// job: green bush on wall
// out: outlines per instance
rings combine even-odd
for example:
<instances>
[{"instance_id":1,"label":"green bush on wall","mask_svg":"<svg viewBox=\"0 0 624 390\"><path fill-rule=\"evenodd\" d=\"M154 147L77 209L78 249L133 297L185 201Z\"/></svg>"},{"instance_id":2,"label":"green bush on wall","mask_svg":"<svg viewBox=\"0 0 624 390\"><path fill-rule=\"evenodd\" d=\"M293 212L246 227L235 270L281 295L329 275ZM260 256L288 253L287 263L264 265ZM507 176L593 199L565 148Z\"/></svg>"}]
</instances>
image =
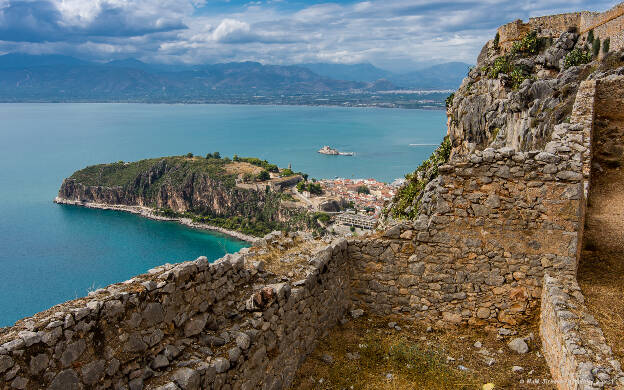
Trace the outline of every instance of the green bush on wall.
<instances>
[{"instance_id":1,"label":"green bush on wall","mask_svg":"<svg viewBox=\"0 0 624 390\"><path fill-rule=\"evenodd\" d=\"M608 53L610 49L610 38L606 38L603 43L603 53Z\"/></svg>"},{"instance_id":2,"label":"green bush on wall","mask_svg":"<svg viewBox=\"0 0 624 390\"><path fill-rule=\"evenodd\" d=\"M600 38L595 38L593 42L592 47L593 56L596 57L598 56L600 52L601 44Z\"/></svg>"}]
</instances>

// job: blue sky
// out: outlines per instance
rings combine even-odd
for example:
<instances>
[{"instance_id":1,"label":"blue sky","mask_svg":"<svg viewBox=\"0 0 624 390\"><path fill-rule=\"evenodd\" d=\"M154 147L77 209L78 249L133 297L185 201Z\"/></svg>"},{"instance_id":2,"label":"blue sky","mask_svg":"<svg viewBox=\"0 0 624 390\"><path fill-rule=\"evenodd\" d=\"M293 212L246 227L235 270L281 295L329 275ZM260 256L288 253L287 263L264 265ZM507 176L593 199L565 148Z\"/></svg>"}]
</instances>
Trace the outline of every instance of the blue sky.
<instances>
[{"instance_id":1,"label":"blue sky","mask_svg":"<svg viewBox=\"0 0 624 390\"><path fill-rule=\"evenodd\" d=\"M367 1L269 0L250 1L238 0L0 0L0 53L23 52L34 54L62 54L100 61L133 57L149 62L183 63L209 63L250 60L273 64L288 64L310 62L358 63L366 62L395 71L407 71L426 64L454 61L473 63L484 42L491 38L499 25L520 18L580 10L603 11L615 5L618 1L596 0L453 0L434 1L412 0L371 0Z\"/></svg>"}]
</instances>

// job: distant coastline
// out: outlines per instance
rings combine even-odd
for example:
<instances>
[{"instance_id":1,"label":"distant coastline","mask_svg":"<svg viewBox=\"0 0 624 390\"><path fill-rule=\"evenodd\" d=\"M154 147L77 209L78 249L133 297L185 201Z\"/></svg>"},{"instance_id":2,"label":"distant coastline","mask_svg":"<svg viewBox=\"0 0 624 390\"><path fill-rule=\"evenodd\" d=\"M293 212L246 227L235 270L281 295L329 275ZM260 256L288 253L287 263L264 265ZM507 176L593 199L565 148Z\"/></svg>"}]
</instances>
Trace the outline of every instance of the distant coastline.
<instances>
[{"instance_id":1,"label":"distant coastline","mask_svg":"<svg viewBox=\"0 0 624 390\"><path fill-rule=\"evenodd\" d=\"M269 106L314 107L360 108L396 109L405 110L446 111L446 109L441 100L438 104L413 106L412 105L406 106L394 103L384 104L360 103L356 104L346 101L325 104L319 103L300 103L288 102L284 103L270 102L224 102L202 101L187 101L183 102L177 101L151 101L129 100L125 101L111 100L32 100L28 99L24 100L8 100L0 99L0 104L134 104L157 105L229 105L252 106Z\"/></svg>"},{"instance_id":2,"label":"distant coastline","mask_svg":"<svg viewBox=\"0 0 624 390\"><path fill-rule=\"evenodd\" d=\"M155 214L152 208L141 206L117 205L112 205L100 203L86 202L56 197L53 202L57 204L61 204L78 206L95 209L110 210L126 212L134 214L146 218L159 221L172 221L195 229L212 231L221 233L242 241L253 244L260 237L255 237L238 232L207 224L194 222L189 218L166 217Z\"/></svg>"}]
</instances>

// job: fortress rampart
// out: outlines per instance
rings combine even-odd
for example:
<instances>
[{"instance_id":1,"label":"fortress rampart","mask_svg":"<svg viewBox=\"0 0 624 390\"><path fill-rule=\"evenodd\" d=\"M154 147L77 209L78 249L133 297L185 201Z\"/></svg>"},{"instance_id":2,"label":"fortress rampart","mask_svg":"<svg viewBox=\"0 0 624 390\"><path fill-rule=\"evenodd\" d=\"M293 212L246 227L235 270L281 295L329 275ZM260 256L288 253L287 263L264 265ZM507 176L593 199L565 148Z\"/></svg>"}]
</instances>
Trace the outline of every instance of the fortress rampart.
<instances>
[{"instance_id":1,"label":"fortress rampart","mask_svg":"<svg viewBox=\"0 0 624 390\"><path fill-rule=\"evenodd\" d=\"M541 37L548 37L557 38L563 33L573 29L583 36L587 36L590 30L594 30L594 36L604 41L606 38L610 38L610 46L611 50L619 50L624 48L624 3L620 3L611 9L603 13L589 12L585 11L581 12L563 14L531 18L526 24L520 19L502 26L498 30L500 42L500 46L504 51L508 51L512 46L514 42L519 40L529 32L535 30Z\"/></svg>"}]
</instances>

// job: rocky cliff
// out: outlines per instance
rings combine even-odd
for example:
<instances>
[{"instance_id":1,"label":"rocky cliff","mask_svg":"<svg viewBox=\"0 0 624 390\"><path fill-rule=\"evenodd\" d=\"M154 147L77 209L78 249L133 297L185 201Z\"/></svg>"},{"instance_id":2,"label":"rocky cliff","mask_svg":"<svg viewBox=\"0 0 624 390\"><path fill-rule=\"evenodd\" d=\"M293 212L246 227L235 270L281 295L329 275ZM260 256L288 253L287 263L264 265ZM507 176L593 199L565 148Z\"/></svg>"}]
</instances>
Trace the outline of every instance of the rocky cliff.
<instances>
[{"instance_id":1,"label":"rocky cliff","mask_svg":"<svg viewBox=\"0 0 624 390\"><path fill-rule=\"evenodd\" d=\"M549 142L555 125L564 122L569 122L575 97L580 83L589 78L594 78L602 72L612 71L622 65L621 55L606 52L598 45L597 49L592 47L592 37L587 34L579 34L574 28L555 37L548 34L546 29L529 31L506 51L499 45L499 34L483 47L476 66L471 70L456 93L448 101L448 133L456 153L466 153L491 147L497 148L510 147L518 151L541 149Z\"/></svg>"},{"instance_id":2,"label":"rocky cliff","mask_svg":"<svg viewBox=\"0 0 624 390\"><path fill-rule=\"evenodd\" d=\"M58 201L77 201L87 203L149 207L166 216L186 215L201 222L211 223L218 226L260 236L274 229L305 228L314 224L301 210L282 207L281 192L283 179L256 181L254 185L237 185L243 175L253 176L255 172L263 172L262 168L247 163L235 162L223 159L177 156L144 160L130 163L121 162L91 166L78 171L63 181L58 194ZM296 184L297 180L288 180Z\"/></svg>"}]
</instances>

